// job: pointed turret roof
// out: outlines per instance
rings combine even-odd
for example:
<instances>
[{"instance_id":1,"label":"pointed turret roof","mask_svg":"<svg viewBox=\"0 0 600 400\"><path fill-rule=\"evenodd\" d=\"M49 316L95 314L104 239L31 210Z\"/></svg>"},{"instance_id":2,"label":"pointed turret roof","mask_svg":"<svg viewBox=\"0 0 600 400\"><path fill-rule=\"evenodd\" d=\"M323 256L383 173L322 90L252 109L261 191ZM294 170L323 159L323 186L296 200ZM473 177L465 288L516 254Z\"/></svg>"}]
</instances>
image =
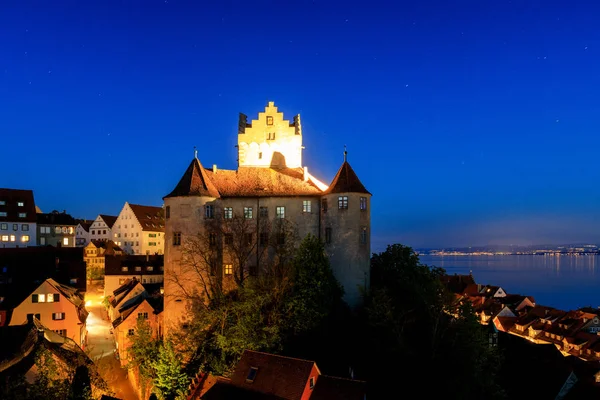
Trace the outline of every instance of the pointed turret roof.
<instances>
[{"instance_id":1,"label":"pointed turret roof","mask_svg":"<svg viewBox=\"0 0 600 400\"><path fill-rule=\"evenodd\" d=\"M198 158L195 157L192 161L179 182L173 191L165 197L201 196L207 196L217 198L221 197L218 190L208 176L201 164Z\"/></svg>"},{"instance_id":2,"label":"pointed turret roof","mask_svg":"<svg viewBox=\"0 0 600 400\"><path fill-rule=\"evenodd\" d=\"M348 162L344 161L334 178L329 187L325 192L325 194L336 193L363 193L370 194L361 182L356 174Z\"/></svg>"}]
</instances>

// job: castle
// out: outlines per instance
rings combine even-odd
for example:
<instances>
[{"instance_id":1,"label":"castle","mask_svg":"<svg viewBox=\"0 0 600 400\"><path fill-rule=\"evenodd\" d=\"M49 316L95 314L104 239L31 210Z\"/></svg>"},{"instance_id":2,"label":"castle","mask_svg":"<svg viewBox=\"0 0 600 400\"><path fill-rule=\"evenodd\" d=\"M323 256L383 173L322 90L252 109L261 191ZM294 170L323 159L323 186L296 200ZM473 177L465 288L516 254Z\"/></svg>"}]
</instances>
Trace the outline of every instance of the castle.
<instances>
[{"instance_id":1,"label":"castle","mask_svg":"<svg viewBox=\"0 0 600 400\"><path fill-rule=\"evenodd\" d=\"M263 261L277 256L280 248L290 243L290 226L299 240L312 233L323 241L333 272L345 291L344 299L351 306L360 305L363 290L369 288L370 254L370 203L371 197L344 156L344 161L329 186L314 178L302 164L302 132L300 115L296 115L291 123L279 112L273 102L269 102L264 111L249 123L246 115L240 113L238 133L238 170L223 170L216 167L204 168L196 155L172 192L164 197L165 219L165 280L164 284L165 304L165 331L185 321L186 311L190 293L206 291L216 279L225 286L261 272ZM196 254L190 254L190 247L195 247Z\"/></svg>"}]
</instances>

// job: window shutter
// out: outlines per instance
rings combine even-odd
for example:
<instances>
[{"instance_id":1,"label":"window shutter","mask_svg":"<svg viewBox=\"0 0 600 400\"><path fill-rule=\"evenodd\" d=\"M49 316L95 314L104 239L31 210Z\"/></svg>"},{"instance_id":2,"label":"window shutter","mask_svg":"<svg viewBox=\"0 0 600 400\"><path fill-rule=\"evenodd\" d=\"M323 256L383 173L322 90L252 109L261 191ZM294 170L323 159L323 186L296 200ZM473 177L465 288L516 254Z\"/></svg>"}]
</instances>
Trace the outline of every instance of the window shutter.
<instances>
[{"instance_id":1,"label":"window shutter","mask_svg":"<svg viewBox=\"0 0 600 400\"><path fill-rule=\"evenodd\" d=\"M52 320L56 320L56 313L53 313L52 316Z\"/></svg>"},{"instance_id":2,"label":"window shutter","mask_svg":"<svg viewBox=\"0 0 600 400\"><path fill-rule=\"evenodd\" d=\"M38 294L32 294L32 303L38 303Z\"/></svg>"},{"instance_id":3,"label":"window shutter","mask_svg":"<svg viewBox=\"0 0 600 400\"><path fill-rule=\"evenodd\" d=\"M60 294L56 293L54 295L54 302L59 302L60 300Z\"/></svg>"}]
</instances>

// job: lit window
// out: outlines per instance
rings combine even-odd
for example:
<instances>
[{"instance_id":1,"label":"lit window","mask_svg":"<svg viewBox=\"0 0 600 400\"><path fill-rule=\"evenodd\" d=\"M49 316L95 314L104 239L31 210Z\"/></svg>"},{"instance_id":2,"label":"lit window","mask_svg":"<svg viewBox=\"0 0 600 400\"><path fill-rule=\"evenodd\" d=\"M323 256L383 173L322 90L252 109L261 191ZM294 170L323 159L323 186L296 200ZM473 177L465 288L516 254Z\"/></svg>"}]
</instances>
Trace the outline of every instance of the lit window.
<instances>
[{"instance_id":1,"label":"lit window","mask_svg":"<svg viewBox=\"0 0 600 400\"><path fill-rule=\"evenodd\" d=\"M47 295L47 302L49 303L54 302L54 294L51 293Z\"/></svg>"},{"instance_id":2,"label":"lit window","mask_svg":"<svg viewBox=\"0 0 600 400\"><path fill-rule=\"evenodd\" d=\"M246 380L247 383L251 383L255 380L258 368L254 367L250 367Z\"/></svg>"},{"instance_id":3,"label":"lit window","mask_svg":"<svg viewBox=\"0 0 600 400\"><path fill-rule=\"evenodd\" d=\"M38 301L39 303L43 303L46 302L46 295L44 294L38 294Z\"/></svg>"},{"instance_id":4,"label":"lit window","mask_svg":"<svg viewBox=\"0 0 600 400\"><path fill-rule=\"evenodd\" d=\"M266 119L267 125L273 125L273 117L271 116L267 116Z\"/></svg>"},{"instance_id":5,"label":"lit window","mask_svg":"<svg viewBox=\"0 0 600 400\"><path fill-rule=\"evenodd\" d=\"M233 265L231 264L224 264L224 271L225 275L232 275L233 271Z\"/></svg>"},{"instance_id":6,"label":"lit window","mask_svg":"<svg viewBox=\"0 0 600 400\"><path fill-rule=\"evenodd\" d=\"M128 267L127 266L123 266L122 268L121 266L121 270L122 272L126 272L128 271Z\"/></svg>"},{"instance_id":7,"label":"lit window","mask_svg":"<svg viewBox=\"0 0 600 400\"><path fill-rule=\"evenodd\" d=\"M181 244L181 232L175 232L173 235L173 246L180 246Z\"/></svg>"},{"instance_id":8,"label":"lit window","mask_svg":"<svg viewBox=\"0 0 600 400\"><path fill-rule=\"evenodd\" d=\"M366 197L360 197L360 211L361 209L363 211L367 209L367 201Z\"/></svg>"},{"instance_id":9,"label":"lit window","mask_svg":"<svg viewBox=\"0 0 600 400\"><path fill-rule=\"evenodd\" d=\"M46 238L44 237L40 237L40 245L46 245Z\"/></svg>"},{"instance_id":10,"label":"lit window","mask_svg":"<svg viewBox=\"0 0 600 400\"><path fill-rule=\"evenodd\" d=\"M53 313L52 315L52 319L55 320L64 320L65 318L65 313Z\"/></svg>"},{"instance_id":11,"label":"lit window","mask_svg":"<svg viewBox=\"0 0 600 400\"><path fill-rule=\"evenodd\" d=\"M248 219L252 219L253 217L253 208L251 207L244 207L244 218Z\"/></svg>"},{"instance_id":12,"label":"lit window","mask_svg":"<svg viewBox=\"0 0 600 400\"><path fill-rule=\"evenodd\" d=\"M233 217L233 211L232 207L225 207L224 210L224 218L227 219L232 219Z\"/></svg>"},{"instance_id":13,"label":"lit window","mask_svg":"<svg viewBox=\"0 0 600 400\"><path fill-rule=\"evenodd\" d=\"M30 238L30 236L28 235L24 235L21 237L21 241L24 242L29 242Z\"/></svg>"},{"instance_id":14,"label":"lit window","mask_svg":"<svg viewBox=\"0 0 600 400\"><path fill-rule=\"evenodd\" d=\"M24 231L28 231L29 229L29 225L27 224L22 224L21 226L21 230Z\"/></svg>"},{"instance_id":15,"label":"lit window","mask_svg":"<svg viewBox=\"0 0 600 400\"><path fill-rule=\"evenodd\" d=\"M330 244L331 242L332 233L332 229L331 227L327 227L325 230L325 240L327 244Z\"/></svg>"},{"instance_id":16,"label":"lit window","mask_svg":"<svg viewBox=\"0 0 600 400\"><path fill-rule=\"evenodd\" d=\"M2 235L1 240L4 242L8 242L9 240L9 236L7 235Z\"/></svg>"},{"instance_id":17,"label":"lit window","mask_svg":"<svg viewBox=\"0 0 600 400\"><path fill-rule=\"evenodd\" d=\"M19 202L16 204L20 207L23 207L24 206L24 202Z\"/></svg>"},{"instance_id":18,"label":"lit window","mask_svg":"<svg viewBox=\"0 0 600 400\"><path fill-rule=\"evenodd\" d=\"M14 235L10 235L10 242L15 242L16 240L16 236Z\"/></svg>"},{"instance_id":19,"label":"lit window","mask_svg":"<svg viewBox=\"0 0 600 400\"><path fill-rule=\"evenodd\" d=\"M367 242L367 228L362 226L360 236L360 240L361 244L366 244Z\"/></svg>"},{"instance_id":20,"label":"lit window","mask_svg":"<svg viewBox=\"0 0 600 400\"><path fill-rule=\"evenodd\" d=\"M314 377L310 377L309 384L309 386L311 390L313 389L315 385L315 381Z\"/></svg>"},{"instance_id":21,"label":"lit window","mask_svg":"<svg viewBox=\"0 0 600 400\"><path fill-rule=\"evenodd\" d=\"M6 217L7 216L7 212L0 212L0 217Z\"/></svg>"},{"instance_id":22,"label":"lit window","mask_svg":"<svg viewBox=\"0 0 600 400\"><path fill-rule=\"evenodd\" d=\"M276 209L276 217L279 219L284 219L285 217L285 207L283 206L277 206Z\"/></svg>"},{"instance_id":23,"label":"lit window","mask_svg":"<svg viewBox=\"0 0 600 400\"><path fill-rule=\"evenodd\" d=\"M306 213L311 213L311 203L313 203L309 200L304 200L303 203L303 212Z\"/></svg>"},{"instance_id":24,"label":"lit window","mask_svg":"<svg viewBox=\"0 0 600 400\"><path fill-rule=\"evenodd\" d=\"M348 209L348 197L346 196L339 196L338 199L338 208L341 209Z\"/></svg>"},{"instance_id":25,"label":"lit window","mask_svg":"<svg viewBox=\"0 0 600 400\"><path fill-rule=\"evenodd\" d=\"M25 213L19 213L18 216L20 218L26 218L27 214Z\"/></svg>"},{"instance_id":26,"label":"lit window","mask_svg":"<svg viewBox=\"0 0 600 400\"><path fill-rule=\"evenodd\" d=\"M63 245L68 246L69 244L69 238L65 237L64 239L63 237Z\"/></svg>"},{"instance_id":27,"label":"lit window","mask_svg":"<svg viewBox=\"0 0 600 400\"><path fill-rule=\"evenodd\" d=\"M61 228L59 227L55 227L55 233L60 234L61 232Z\"/></svg>"},{"instance_id":28,"label":"lit window","mask_svg":"<svg viewBox=\"0 0 600 400\"><path fill-rule=\"evenodd\" d=\"M67 234L68 230L67 227L62 227L62 232L63 234Z\"/></svg>"},{"instance_id":29,"label":"lit window","mask_svg":"<svg viewBox=\"0 0 600 400\"><path fill-rule=\"evenodd\" d=\"M214 205L205 205L205 218L210 219L214 218Z\"/></svg>"},{"instance_id":30,"label":"lit window","mask_svg":"<svg viewBox=\"0 0 600 400\"><path fill-rule=\"evenodd\" d=\"M142 266L136 266L135 269L135 271L140 272L142 268L140 267Z\"/></svg>"}]
</instances>

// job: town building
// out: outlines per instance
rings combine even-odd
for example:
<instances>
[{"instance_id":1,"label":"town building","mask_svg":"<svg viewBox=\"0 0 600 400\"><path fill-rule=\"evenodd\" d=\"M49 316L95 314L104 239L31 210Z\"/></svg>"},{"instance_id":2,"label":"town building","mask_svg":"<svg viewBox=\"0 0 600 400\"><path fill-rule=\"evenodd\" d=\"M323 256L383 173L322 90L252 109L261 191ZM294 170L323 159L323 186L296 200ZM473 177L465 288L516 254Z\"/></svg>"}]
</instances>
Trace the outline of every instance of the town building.
<instances>
[{"instance_id":1,"label":"town building","mask_svg":"<svg viewBox=\"0 0 600 400\"><path fill-rule=\"evenodd\" d=\"M78 223L72 216L66 213L66 211L61 212L54 210L50 213L37 213L37 245L42 246L50 245L56 247L76 247L76 233L75 233Z\"/></svg>"},{"instance_id":2,"label":"town building","mask_svg":"<svg viewBox=\"0 0 600 400\"><path fill-rule=\"evenodd\" d=\"M31 292L27 291L22 293L26 295L12 311L9 326L33 323L35 319L42 323L45 327L62 336L69 338L84 349L87 335L86 324L87 314L83 295L76 289L59 283L49 277Z\"/></svg>"},{"instance_id":3,"label":"town building","mask_svg":"<svg viewBox=\"0 0 600 400\"><path fill-rule=\"evenodd\" d=\"M300 116L296 115L290 123L271 101L264 111L258 114L258 119L248 122L245 114L240 114L238 133L238 169L231 170L203 167L196 155L172 192L164 196L166 225L165 238L165 289L166 329L185 322L188 299L182 294L202 287L200 281L208 281L211 276L222 277L225 286L233 281L233 276L241 277L259 274L264 260L274 257L277 247L299 241L310 233L323 241L335 276L344 288L346 302L354 308L362 302L362 293L370 286L370 202L371 196L350 165L345 151L343 163L329 186L314 177L302 163L302 133ZM206 245L216 250L207 276L200 279L184 265L189 259L189 245L196 238L206 238ZM235 253L233 242L238 242L235 235L241 235L249 256L241 260ZM239 226L243 227L244 233L235 231Z\"/></svg>"},{"instance_id":4,"label":"town building","mask_svg":"<svg viewBox=\"0 0 600 400\"><path fill-rule=\"evenodd\" d=\"M162 284L164 280L164 255L147 255L143 256L131 255L125 255L121 256L106 256L104 263L104 292L107 297L128 280L135 279L143 284Z\"/></svg>"},{"instance_id":5,"label":"town building","mask_svg":"<svg viewBox=\"0 0 600 400\"><path fill-rule=\"evenodd\" d=\"M164 254L164 240L165 224L163 211L161 207L149 206L130 204L126 202L115 223L112 228L113 239L127 254L142 255Z\"/></svg>"},{"instance_id":6,"label":"town building","mask_svg":"<svg viewBox=\"0 0 600 400\"><path fill-rule=\"evenodd\" d=\"M37 230L36 225L37 219L33 191L27 190L0 188L0 248L13 248L35 246L37 242Z\"/></svg>"},{"instance_id":7,"label":"town building","mask_svg":"<svg viewBox=\"0 0 600 400\"><path fill-rule=\"evenodd\" d=\"M113 236L112 231L113 226L117 219L117 216L112 216L100 214L96 218L90 227L89 234L89 240L112 240Z\"/></svg>"},{"instance_id":8,"label":"town building","mask_svg":"<svg viewBox=\"0 0 600 400\"><path fill-rule=\"evenodd\" d=\"M187 400L193 400L247 399L328 400L366 400L367 389L366 382L357 380L329 376L322 374L314 361L304 360L248 350L245 349L230 378L214 377L206 374L197 376L190 386L190 393Z\"/></svg>"},{"instance_id":9,"label":"town building","mask_svg":"<svg viewBox=\"0 0 600 400\"><path fill-rule=\"evenodd\" d=\"M89 244L84 249L84 260L86 264L86 268L88 279L92 279L91 277L94 276L103 277L105 270L105 257L108 256L123 255L123 250L111 240L91 240ZM93 273L93 271L97 271L97 273ZM92 278L97 279L99 278Z\"/></svg>"},{"instance_id":10,"label":"town building","mask_svg":"<svg viewBox=\"0 0 600 400\"><path fill-rule=\"evenodd\" d=\"M78 224L76 228L76 237L75 241L76 243L76 247L85 247L90 241L90 228L93 222L85 219L83 220L77 220Z\"/></svg>"}]
</instances>

